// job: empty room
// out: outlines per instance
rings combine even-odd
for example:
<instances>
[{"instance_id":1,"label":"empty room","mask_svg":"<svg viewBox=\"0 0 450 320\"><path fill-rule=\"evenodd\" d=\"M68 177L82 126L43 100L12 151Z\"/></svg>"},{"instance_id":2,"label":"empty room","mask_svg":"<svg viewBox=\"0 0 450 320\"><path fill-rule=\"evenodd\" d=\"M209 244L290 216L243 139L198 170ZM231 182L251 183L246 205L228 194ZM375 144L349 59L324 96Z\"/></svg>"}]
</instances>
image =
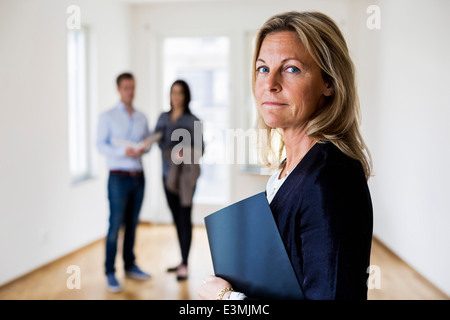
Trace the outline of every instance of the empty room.
<instances>
[{"instance_id":1,"label":"empty room","mask_svg":"<svg viewBox=\"0 0 450 320\"><path fill-rule=\"evenodd\" d=\"M450 174L450 102L443 98L450 82L449 1L443 0L81 0L0 0L0 89L2 98L0 124L0 300L126 300L279 299L448 300L450 296L450 208L448 201Z\"/></svg>"}]
</instances>

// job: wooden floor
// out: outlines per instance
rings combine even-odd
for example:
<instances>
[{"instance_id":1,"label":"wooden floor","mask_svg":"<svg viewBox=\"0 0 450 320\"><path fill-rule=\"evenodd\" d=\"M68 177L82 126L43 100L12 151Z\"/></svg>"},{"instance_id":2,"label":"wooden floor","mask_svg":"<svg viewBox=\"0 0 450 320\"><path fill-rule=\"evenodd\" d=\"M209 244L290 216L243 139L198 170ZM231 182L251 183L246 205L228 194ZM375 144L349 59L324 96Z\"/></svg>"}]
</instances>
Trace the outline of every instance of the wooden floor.
<instances>
[{"instance_id":1,"label":"wooden floor","mask_svg":"<svg viewBox=\"0 0 450 320\"><path fill-rule=\"evenodd\" d=\"M123 299L140 300L144 299L153 300L199 300L197 292L203 278L213 272L206 235L205 227L194 227L190 259L189 279L179 283L173 273L167 273L166 269L178 264L180 255L175 230L172 225L157 225L141 224L138 228L136 242L136 253L138 265L146 271L150 272L152 276L151 280L141 281L125 278L122 268L123 264L119 254L116 265L118 278L124 286L124 291L117 293L110 293L106 288L106 281L103 273L104 251L104 240L100 240L94 243L7 284L0 288L0 300L23 300L28 299L63 300L106 300ZM379 289L369 290L369 299L390 299L415 300L430 299L437 300L450 298L437 289L378 242L374 239L372 253L371 264L379 267L381 281L372 284L381 285ZM67 268L72 265L78 266L80 278L81 289L69 289L67 283L74 284L70 277L74 275L67 272Z\"/></svg>"}]
</instances>

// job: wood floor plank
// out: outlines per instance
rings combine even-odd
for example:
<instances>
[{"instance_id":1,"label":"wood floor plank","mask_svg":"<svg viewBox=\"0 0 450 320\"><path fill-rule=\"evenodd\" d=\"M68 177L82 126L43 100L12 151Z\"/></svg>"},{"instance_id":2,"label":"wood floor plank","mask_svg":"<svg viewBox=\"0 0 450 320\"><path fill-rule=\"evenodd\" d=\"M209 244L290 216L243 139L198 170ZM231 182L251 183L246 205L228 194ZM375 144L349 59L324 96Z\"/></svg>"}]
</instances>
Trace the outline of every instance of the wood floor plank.
<instances>
[{"instance_id":1,"label":"wood floor plank","mask_svg":"<svg viewBox=\"0 0 450 320\"><path fill-rule=\"evenodd\" d=\"M175 228L171 225L160 225L140 224L137 231L135 251L138 265L144 270L149 272L153 276L149 280L141 281L125 278L124 274L119 245L116 267L118 280L124 285L124 290L119 293L111 293L106 288L106 280L104 274L104 240L100 240L94 243L30 273L5 285L0 288L0 300L28 300L32 299L47 300L193 300L199 300L197 292L203 278L213 272L205 227L194 227L189 263L189 277L186 281L178 282L174 273L167 273L165 269L177 265L180 261L180 253ZM374 239L372 251L371 264L379 266L381 273L381 285L379 289L369 290L369 299L376 300L390 300L394 299L411 300L425 299L440 300L449 298L397 257L379 242ZM67 273L67 268L72 265L79 269L80 275L80 289L68 289L67 281L74 273ZM69 281L69 285L73 285L74 281Z\"/></svg>"}]
</instances>

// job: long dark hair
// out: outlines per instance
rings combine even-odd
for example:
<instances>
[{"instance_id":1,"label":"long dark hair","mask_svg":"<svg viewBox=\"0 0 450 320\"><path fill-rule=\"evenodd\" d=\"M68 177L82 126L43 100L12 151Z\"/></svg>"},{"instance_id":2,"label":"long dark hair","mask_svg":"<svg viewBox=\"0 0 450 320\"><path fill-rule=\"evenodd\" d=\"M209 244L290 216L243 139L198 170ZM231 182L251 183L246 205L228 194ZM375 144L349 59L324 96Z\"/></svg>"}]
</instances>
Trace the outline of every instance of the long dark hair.
<instances>
[{"instance_id":1,"label":"long dark hair","mask_svg":"<svg viewBox=\"0 0 450 320\"><path fill-rule=\"evenodd\" d=\"M178 85L182 87L184 95L184 100L183 104L184 110L184 114L192 114L190 109L189 106L191 99L191 95L189 87L187 83L183 80L176 80L172 85L170 91L171 93L173 88L176 85ZM170 102L170 107L171 107L170 111L174 110L173 109L172 102Z\"/></svg>"}]
</instances>

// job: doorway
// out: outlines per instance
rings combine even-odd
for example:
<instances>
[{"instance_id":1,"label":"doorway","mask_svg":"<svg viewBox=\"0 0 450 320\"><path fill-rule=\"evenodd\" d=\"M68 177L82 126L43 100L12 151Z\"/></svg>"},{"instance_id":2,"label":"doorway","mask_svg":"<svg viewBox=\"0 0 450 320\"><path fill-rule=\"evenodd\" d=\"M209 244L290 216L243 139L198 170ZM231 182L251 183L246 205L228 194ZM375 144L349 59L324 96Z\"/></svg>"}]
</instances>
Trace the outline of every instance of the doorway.
<instances>
[{"instance_id":1,"label":"doorway","mask_svg":"<svg viewBox=\"0 0 450 320\"><path fill-rule=\"evenodd\" d=\"M202 122L205 148L205 152L201 164L201 175L198 181L194 197L193 216L193 222L202 222L204 216L221 208L229 202L230 166L223 162L222 154L225 149L225 141L216 136L230 127L230 110L229 105L230 101L229 70L229 37L165 37L162 42L162 92L164 111L168 111L170 107L170 101L169 97L170 87L175 80L180 79L187 81L191 91L191 98L190 109Z\"/></svg>"}]
</instances>

